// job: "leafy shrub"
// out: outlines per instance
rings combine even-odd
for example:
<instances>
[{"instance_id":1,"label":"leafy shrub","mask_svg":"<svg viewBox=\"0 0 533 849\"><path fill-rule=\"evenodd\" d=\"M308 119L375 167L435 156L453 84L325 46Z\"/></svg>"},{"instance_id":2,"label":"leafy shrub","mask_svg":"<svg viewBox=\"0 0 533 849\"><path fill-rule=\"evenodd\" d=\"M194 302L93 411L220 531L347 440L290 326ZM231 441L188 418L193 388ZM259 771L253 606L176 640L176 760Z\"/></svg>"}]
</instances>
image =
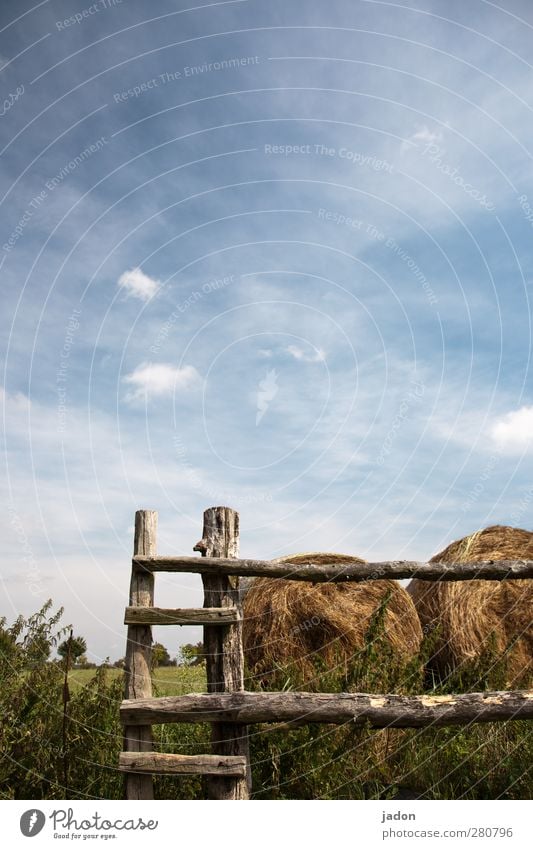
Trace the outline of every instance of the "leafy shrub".
<instances>
[{"instance_id":1,"label":"leafy shrub","mask_svg":"<svg viewBox=\"0 0 533 849\"><path fill-rule=\"evenodd\" d=\"M52 799L57 798L124 798L124 775L118 771L118 759L123 743L123 730L119 720L119 708L124 688L123 678L107 662L94 670L94 674L83 686L65 689L65 662L47 662L46 659L68 631L70 627L59 627L62 609L52 614L50 600L35 614L27 619L19 617L11 627L6 627L6 620L0 620L0 785L2 798ZM154 747L160 751L207 752L209 745L209 729L205 726L185 726L163 725L154 727ZM157 798L196 798L202 794L202 788L198 779L157 777L155 783Z\"/></svg>"}]
</instances>

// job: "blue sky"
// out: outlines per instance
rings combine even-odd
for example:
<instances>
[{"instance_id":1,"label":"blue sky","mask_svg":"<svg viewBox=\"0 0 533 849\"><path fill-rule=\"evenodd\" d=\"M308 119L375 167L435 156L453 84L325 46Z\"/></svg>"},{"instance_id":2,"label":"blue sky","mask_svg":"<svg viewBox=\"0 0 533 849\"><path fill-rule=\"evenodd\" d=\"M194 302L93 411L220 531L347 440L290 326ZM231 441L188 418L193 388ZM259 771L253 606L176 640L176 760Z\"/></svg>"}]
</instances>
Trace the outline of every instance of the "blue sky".
<instances>
[{"instance_id":1,"label":"blue sky","mask_svg":"<svg viewBox=\"0 0 533 849\"><path fill-rule=\"evenodd\" d=\"M531 4L527 2L413 2L258 0L201 4L131 0L66 3L46 0L38 4L3 2L0 41L2 87L1 144L2 396L4 433L2 615L30 613L50 597L87 638L93 658L123 655L134 511L143 507L160 511L159 552L189 554L200 535L203 508L223 502L241 511L242 555L272 557L296 551L331 550L377 558L427 558L453 539L495 521L531 528L533 401L530 370L533 231ZM196 576L161 576L156 580L156 604L181 607L202 602ZM173 652L200 632L158 633Z\"/></svg>"}]
</instances>

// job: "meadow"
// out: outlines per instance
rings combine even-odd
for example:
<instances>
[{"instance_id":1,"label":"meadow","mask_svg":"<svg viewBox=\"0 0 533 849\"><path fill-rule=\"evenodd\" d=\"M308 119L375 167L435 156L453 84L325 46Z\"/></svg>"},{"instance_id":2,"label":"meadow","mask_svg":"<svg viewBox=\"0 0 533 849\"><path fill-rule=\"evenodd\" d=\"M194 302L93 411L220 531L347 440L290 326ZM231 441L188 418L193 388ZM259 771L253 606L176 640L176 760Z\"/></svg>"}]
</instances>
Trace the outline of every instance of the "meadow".
<instances>
[{"instance_id":1,"label":"meadow","mask_svg":"<svg viewBox=\"0 0 533 849\"><path fill-rule=\"evenodd\" d=\"M158 667L154 671L152 677L153 692L160 696L175 695L182 695L188 693L205 691L206 683L205 666ZM81 689L88 687L95 676L95 670L90 668L71 669L68 676L69 687L72 693L76 693ZM110 684L119 681L123 687L123 670L115 668L106 669L106 677Z\"/></svg>"}]
</instances>

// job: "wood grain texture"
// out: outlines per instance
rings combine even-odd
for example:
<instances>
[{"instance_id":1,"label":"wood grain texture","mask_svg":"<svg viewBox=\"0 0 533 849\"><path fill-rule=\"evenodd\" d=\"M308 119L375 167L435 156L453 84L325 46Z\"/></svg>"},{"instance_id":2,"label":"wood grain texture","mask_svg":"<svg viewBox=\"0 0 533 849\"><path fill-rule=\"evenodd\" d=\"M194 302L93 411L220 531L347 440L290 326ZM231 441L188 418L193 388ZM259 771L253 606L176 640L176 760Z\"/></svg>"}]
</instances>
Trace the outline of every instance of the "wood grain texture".
<instances>
[{"instance_id":1,"label":"wood grain texture","mask_svg":"<svg viewBox=\"0 0 533 849\"><path fill-rule=\"evenodd\" d=\"M358 725L368 723L375 728L394 727L417 727L459 725L500 720L533 719L533 690L523 691L502 691L436 696L430 695L404 696L392 694L374 694L282 692L268 693L255 692L200 694L123 702L120 709L122 720L131 723L195 722L252 723L319 723L341 724L353 722Z\"/></svg>"},{"instance_id":2,"label":"wood grain texture","mask_svg":"<svg viewBox=\"0 0 533 849\"><path fill-rule=\"evenodd\" d=\"M246 759L242 757L207 755L185 755L169 753L143 752L122 752L119 756L119 770L130 773L173 774L189 775L191 774L225 776L242 778L246 776Z\"/></svg>"},{"instance_id":3,"label":"wood grain texture","mask_svg":"<svg viewBox=\"0 0 533 849\"><path fill-rule=\"evenodd\" d=\"M126 607L124 620L125 624L174 625L202 625L207 624L213 626L234 624L239 622L239 614L237 608L233 607L223 608L219 607L194 609L194 608L175 609Z\"/></svg>"},{"instance_id":4,"label":"wood grain texture","mask_svg":"<svg viewBox=\"0 0 533 849\"><path fill-rule=\"evenodd\" d=\"M270 561L246 559L232 560L223 557L207 556L203 558L160 556L133 558L136 564L150 572L164 571L200 573L204 575L272 577L315 582L333 582L415 578L431 581L439 580L456 581L476 579L493 580L533 578L533 560L509 560L466 563L440 563L408 561L390 561L371 563L347 563L331 565L310 563L293 565L274 560Z\"/></svg>"},{"instance_id":5,"label":"wood grain texture","mask_svg":"<svg viewBox=\"0 0 533 849\"><path fill-rule=\"evenodd\" d=\"M206 656L207 690L211 693L244 691L244 660L241 616L239 622L227 628L204 626L204 649ZM193 549L202 553L202 559L208 557L223 557L230 565L239 554L239 514L227 507L215 507L205 510L202 538ZM204 607L208 609L214 606L226 608L237 608L240 615L239 578L228 574L202 574L204 590ZM242 756L249 764L249 746L246 726L221 724L215 721L212 727L212 752L216 755ZM249 771L247 777L230 780L212 776L207 781L207 794L210 799L244 800L249 798L251 781ZM192 558L197 564L198 558Z\"/></svg>"},{"instance_id":6,"label":"wood grain texture","mask_svg":"<svg viewBox=\"0 0 533 849\"><path fill-rule=\"evenodd\" d=\"M148 698L152 696L151 671L151 657L152 633L150 625L132 625L128 626L125 667L125 695L127 699ZM134 556L139 555L154 556L157 548L157 527L158 515L156 511L137 511L135 517ZM131 607L148 608L153 606L154 598L154 576L133 563L130 586L129 603ZM150 725L132 727L126 726L124 732L124 749L128 752L149 752L153 747L152 731ZM151 775L130 774L126 778L126 799L153 799L153 781Z\"/></svg>"}]
</instances>

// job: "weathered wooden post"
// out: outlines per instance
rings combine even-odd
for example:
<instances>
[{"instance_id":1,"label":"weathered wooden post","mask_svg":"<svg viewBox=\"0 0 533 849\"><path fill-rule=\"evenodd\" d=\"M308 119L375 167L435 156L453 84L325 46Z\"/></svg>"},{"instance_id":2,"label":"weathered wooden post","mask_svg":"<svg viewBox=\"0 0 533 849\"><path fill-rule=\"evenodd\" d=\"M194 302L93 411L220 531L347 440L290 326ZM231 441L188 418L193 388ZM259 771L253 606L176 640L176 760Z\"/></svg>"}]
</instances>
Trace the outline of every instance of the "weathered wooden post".
<instances>
[{"instance_id":1,"label":"weathered wooden post","mask_svg":"<svg viewBox=\"0 0 533 849\"><path fill-rule=\"evenodd\" d=\"M128 625L125 670L125 699L147 698L152 696L151 665L152 630L150 625ZM134 555L155 556L157 543L157 525L158 515L156 511L140 510L135 515ZM154 607L154 575L133 563L130 587L129 604L133 607ZM144 752L151 751L153 747L152 730L150 725L126 726L124 732L124 752ZM151 774L130 773L126 775L126 799L153 799L153 779Z\"/></svg>"},{"instance_id":2,"label":"weathered wooden post","mask_svg":"<svg viewBox=\"0 0 533 849\"><path fill-rule=\"evenodd\" d=\"M239 578L225 575L203 575L204 597L204 607L233 607L239 612L239 622L225 627L204 626L204 650L206 654L207 688L209 693L244 692L244 659L242 635L242 608L239 597ZM245 755L248 766L247 777L232 778L223 776L208 776L207 781L208 798L240 800L249 798L251 786L249 764L249 743L246 725L214 723L212 727L212 753L218 755ZM237 558L239 553L239 514L229 507L214 507L205 509L202 540L193 548L204 556L212 557Z\"/></svg>"}]
</instances>

